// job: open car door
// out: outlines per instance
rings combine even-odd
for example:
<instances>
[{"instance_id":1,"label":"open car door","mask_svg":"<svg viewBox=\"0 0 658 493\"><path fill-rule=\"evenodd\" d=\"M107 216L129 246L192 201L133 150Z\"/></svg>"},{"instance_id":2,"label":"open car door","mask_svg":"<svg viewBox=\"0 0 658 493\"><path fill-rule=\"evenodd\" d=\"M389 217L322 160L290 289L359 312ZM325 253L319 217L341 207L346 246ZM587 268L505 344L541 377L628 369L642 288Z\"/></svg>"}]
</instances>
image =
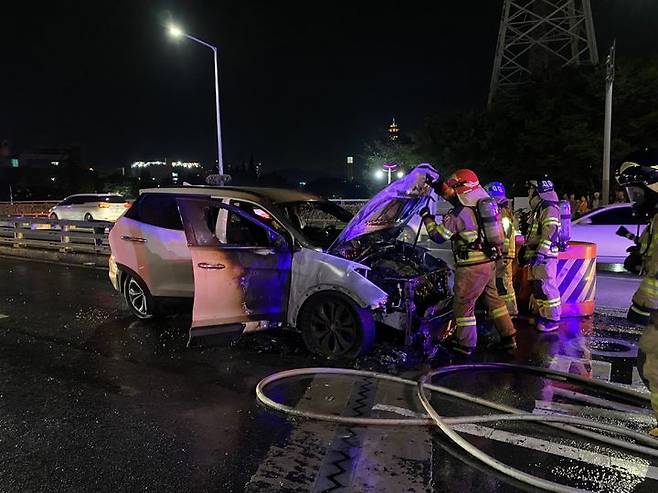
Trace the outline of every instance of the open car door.
<instances>
[{"instance_id":1,"label":"open car door","mask_svg":"<svg viewBox=\"0 0 658 493\"><path fill-rule=\"evenodd\" d=\"M291 249L283 235L239 209L224 203L220 200L206 197L177 198L177 201L193 263L194 283L194 301L190 340L202 336L236 336L247 330L256 330L278 325L285 320L290 281Z\"/></svg>"}]
</instances>

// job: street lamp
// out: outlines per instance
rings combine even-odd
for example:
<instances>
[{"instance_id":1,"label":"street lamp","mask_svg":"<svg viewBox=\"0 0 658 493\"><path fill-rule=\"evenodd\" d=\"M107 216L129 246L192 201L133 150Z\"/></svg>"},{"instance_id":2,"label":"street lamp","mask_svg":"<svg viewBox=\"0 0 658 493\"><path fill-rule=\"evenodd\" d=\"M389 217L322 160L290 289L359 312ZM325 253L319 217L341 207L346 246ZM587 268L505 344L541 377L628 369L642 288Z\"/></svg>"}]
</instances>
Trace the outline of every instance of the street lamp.
<instances>
[{"instance_id":1,"label":"street lamp","mask_svg":"<svg viewBox=\"0 0 658 493\"><path fill-rule=\"evenodd\" d=\"M168 33L174 38L179 38L184 37L211 49L213 53L214 65L215 100L216 112L217 144L217 151L218 171L219 175L224 175L221 135L220 107L219 102L218 62L217 51L217 47L216 47L185 32L179 27L171 23L168 28Z\"/></svg>"},{"instance_id":2,"label":"street lamp","mask_svg":"<svg viewBox=\"0 0 658 493\"><path fill-rule=\"evenodd\" d=\"M395 163L384 163L383 165L383 169L387 174L387 183L390 184L392 180L392 172L397 169L398 165ZM398 172L398 177L400 177L399 173Z\"/></svg>"}]
</instances>

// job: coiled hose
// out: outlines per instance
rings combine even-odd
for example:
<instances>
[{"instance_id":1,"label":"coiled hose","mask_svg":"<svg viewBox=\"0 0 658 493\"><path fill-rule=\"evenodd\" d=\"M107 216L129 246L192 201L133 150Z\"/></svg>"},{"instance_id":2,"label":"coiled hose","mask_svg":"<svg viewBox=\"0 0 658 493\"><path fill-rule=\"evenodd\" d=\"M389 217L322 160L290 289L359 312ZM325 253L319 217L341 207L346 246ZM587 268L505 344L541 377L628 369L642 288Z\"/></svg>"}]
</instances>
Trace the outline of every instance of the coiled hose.
<instances>
[{"instance_id":1,"label":"coiled hose","mask_svg":"<svg viewBox=\"0 0 658 493\"><path fill-rule=\"evenodd\" d=\"M277 372L261 380L256 387L256 395L259 402L272 409L293 416L357 426L381 425L390 426L436 426L458 446L475 458L506 475L536 487L555 492L583 493L587 490L570 487L526 473L501 462L474 446L452 429L452 425L500 421L533 421L634 452L658 458L658 440L630 430L584 418L571 416L530 414L518 409L430 383L432 378L450 373L477 370L515 370L563 381L571 381L645 401L651 401L648 396L616 385L550 369L502 363L482 363L477 364L451 366L431 371L423 375L416 381L378 372L338 368L302 368ZM266 395L265 389L273 383L290 378L317 374L368 377L412 386L416 386L418 398L430 418L372 418L339 416L300 410L273 400ZM434 408L427 397L426 391L436 392L507 413L480 416L442 417ZM576 425L613 433L630 438L640 443L632 443L594 432L570 426Z\"/></svg>"}]
</instances>

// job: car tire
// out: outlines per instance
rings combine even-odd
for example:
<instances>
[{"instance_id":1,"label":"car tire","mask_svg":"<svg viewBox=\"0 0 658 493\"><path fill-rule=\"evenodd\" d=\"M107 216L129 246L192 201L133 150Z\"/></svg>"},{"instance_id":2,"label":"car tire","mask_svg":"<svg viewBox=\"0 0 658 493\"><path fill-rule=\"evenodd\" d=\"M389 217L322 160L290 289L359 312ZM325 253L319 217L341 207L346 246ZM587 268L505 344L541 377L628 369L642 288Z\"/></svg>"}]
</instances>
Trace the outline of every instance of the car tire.
<instances>
[{"instance_id":1,"label":"car tire","mask_svg":"<svg viewBox=\"0 0 658 493\"><path fill-rule=\"evenodd\" d=\"M146 320L153 319L157 314L156 302L143 282L137 278L127 274L123 286L123 295L128 307L134 316L142 320Z\"/></svg>"},{"instance_id":2,"label":"car tire","mask_svg":"<svg viewBox=\"0 0 658 493\"><path fill-rule=\"evenodd\" d=\"M91 222L95 220L91 214L91 213L87 212L84 216L84 221Z\"/></svg>"},{"instance_id":3,"label":"car tire","mask_svg":"<svg viewBox=\"0 0 658 493\"><path fill-rule=\"evenodd\" d=\"M52 213L49 215L49 219L55 221L59 220L59 219L56 213Z\"/></svg>"},{"instance_id":4,"label":"car tire","mask_svg":"<svg viewBox=\"0 0 658 493\"><path fill-rule=\"evenodd\" d=\"M374 342L375 336L375 324L372 315L369 311L358 306L348 297L335 294L322 293L312 296L304 305L300 313L298 326L302 333L302 337L307 347L312 352L333 359L352 359L369 351Z\"/></svg>"}]
</instances>

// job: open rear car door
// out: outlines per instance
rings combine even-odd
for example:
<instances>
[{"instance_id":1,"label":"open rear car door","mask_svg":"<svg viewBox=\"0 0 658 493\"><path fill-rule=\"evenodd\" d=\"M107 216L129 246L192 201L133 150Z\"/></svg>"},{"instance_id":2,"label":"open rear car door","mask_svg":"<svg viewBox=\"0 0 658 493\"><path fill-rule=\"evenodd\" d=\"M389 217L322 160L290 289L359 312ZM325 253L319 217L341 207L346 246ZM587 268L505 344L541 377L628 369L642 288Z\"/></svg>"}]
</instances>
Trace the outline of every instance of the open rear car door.
<instances>
[{"instance_id":1,"label":"open rear car door","mask_svg":"<svg viewBox=\"0 0 658 493\"><path fill-rule=\"evenodd\" d=\"M239 209L209 197L184 197L177 200L193 264L194 282L194 301L190 340L202 336L236 336L247 330L256 330L276 326L285 321L290 281L291 249L283 234L266 225Z\"/></svg>"}]
</instances>

